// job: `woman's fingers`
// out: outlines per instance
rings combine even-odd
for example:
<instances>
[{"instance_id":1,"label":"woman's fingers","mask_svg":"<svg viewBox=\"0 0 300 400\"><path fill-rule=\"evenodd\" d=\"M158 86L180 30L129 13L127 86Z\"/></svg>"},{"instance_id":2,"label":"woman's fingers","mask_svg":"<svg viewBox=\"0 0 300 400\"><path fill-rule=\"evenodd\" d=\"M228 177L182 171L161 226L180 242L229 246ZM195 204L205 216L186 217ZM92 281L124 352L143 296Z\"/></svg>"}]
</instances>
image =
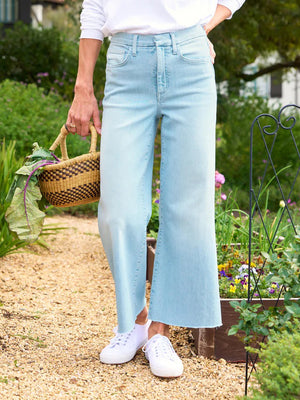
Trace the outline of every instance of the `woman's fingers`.
<instances>
[{"instance_id":1,"label":"woman's fingers","mask_svg":"<svg viewBox=\"0 0 300 400\"><path fill-rule=\"evenodd\" d=\"M214 52L214 47L211 41L207 38L209 46L211 60L214 65L214 61L216 56L215 50Z\"/></svg>"},{"instance_id":2,"label":"woman's fingers","mask_svg":"<svg viewBox=\"0 0 300 400\"><path fill-rule=\"evenodd\" d=\"M101 125L100 120L99 111L96 98L94 96L91 98L87 98L80 96L75 96L71 107L69 111L66 126L69 132L78 134L81 136L87 136L90 134L89 129L89 124L91 119L93 120L96 130L100 135L101 129Z\"/></svg>"},{"instance_id":3,"label":"woman's fingers","mask_svg":"<svg viewBox=\"0 0 300 400\"><path fill-rule=\"evenodd\" d=\"M94 108L93 117L92 115L94 125L98 134L101 134L101 125L99 111L98 107L97 106Z\"/></svg>"},{"instance_id":4,"label":"woman's fingers","mask_svg":"<svg viewBox=\"0 0 300 400\"><path fill-rule=\"evenodd\" d=\"M67 119L65 126L68 131L69 132L73 134L77 133L76 132L76 125L73 118L71 116L70 111L69 111Z\"/></svg>"}]
</instances>

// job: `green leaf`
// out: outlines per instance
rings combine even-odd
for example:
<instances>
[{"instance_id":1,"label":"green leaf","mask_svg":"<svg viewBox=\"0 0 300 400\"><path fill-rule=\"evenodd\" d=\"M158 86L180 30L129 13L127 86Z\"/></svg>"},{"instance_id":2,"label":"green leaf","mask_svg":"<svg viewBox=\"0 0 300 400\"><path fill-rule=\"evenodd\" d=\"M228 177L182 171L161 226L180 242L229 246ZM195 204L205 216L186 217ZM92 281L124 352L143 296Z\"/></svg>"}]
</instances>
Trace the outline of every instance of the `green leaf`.
<instances>
[{"instance_id":1,"label":"green leaf","mask_svg":"<svg viewBox=\"0 0 300 400\"><path fill-rule=\"evenodd\" d=\"M32 162L36 162L40 160L53 160L53 157L50 151L46 149L39 147L37 143L35 143L33 144L34 148L33 154L29 156L29 158L31 161Z\"/></svg>"},{"instance_id":2,"label":"green leaf","mask_svg":"<svg viewBox=\"0 0 300 400\"><path fill-rule=\"evenodd\" d=\"M289 313L294 314L296 315L294 316L300 316L300 306L296 303L294 303L288 306L286 306L286 309Z\"/></svg>"},{"instance_id":3,"label":"green leaf","mask_svg":"<svg viewBox=\"0 0 300 400\"><path fill-rule=\"evenodd\" d=\"M233 335L235 335L238 331L239 329L237 325L233 325L229 330L228 332L228 336Z\"/></svg>"},{"instance_id":4,"label":"green leaf","mask_svg":"<svg viewBox=\"0 0 300 400\"><path fill-rule=\"evenodd\" d=\"M6 220L8 222L10 230L16 233L19 239L24 240L28 242L32 242L36 240L41 232L45 215L45 213L39 210L37 202L41 199L42 196L39 187L33 182L29 182L26 194L26 212L25 214L24 195L23 191L19 188L16 189L11 203L5 214ZM27 218L25 217L27 212Z\"/></svg>"}]
</instances>

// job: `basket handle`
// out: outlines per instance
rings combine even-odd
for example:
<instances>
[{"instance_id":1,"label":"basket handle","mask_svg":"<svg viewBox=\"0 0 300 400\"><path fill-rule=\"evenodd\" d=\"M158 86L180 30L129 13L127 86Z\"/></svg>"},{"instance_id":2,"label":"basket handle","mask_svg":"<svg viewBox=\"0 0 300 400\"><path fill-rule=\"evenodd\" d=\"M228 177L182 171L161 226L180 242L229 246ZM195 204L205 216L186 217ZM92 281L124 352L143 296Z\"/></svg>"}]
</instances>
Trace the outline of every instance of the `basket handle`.
<instances>
[{"instance_id":1,"label":"basket handle","mask_svg":"<svg viewBox=\"0 0 300 400\"><path fill-rule=\"evenodd\" d=\"M51 146L49 150L54 152L56 148L60 145L61 152L62 156L62 160L64 161L69 159L67 151L66 138L70 132L67 130L65 124L62 127L58 136L54 142ZM97 139L97 132L92 122L90 122L89 126L89 130L91 134L91 143L89 153L95 153L96 151Z\"/></svg>"}]
</instances>

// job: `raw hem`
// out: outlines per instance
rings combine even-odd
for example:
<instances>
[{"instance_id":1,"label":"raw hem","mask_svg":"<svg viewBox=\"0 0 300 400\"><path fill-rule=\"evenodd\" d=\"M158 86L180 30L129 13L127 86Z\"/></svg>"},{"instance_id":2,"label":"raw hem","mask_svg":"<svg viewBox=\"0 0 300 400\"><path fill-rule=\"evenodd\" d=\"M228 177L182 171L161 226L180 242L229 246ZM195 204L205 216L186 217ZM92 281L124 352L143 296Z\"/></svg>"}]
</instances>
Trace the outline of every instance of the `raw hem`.
<instances>
[{"instance_id":1,"label":"raw hem","mask_svg":"<svg viewBox=\"0 0 300 400\"><path fill-rule=\"evenodd\" d=\"M179 324L173 321L173 322L165 320L152 318L150 313L149 312L148 318L153 321L163 323L168 325L186 328L196 329L203 328L217 328L222 326L223 325L222 323L218 323L210 325L204 324L185 324L179 323Z\"/></svg>"}]
</instances>

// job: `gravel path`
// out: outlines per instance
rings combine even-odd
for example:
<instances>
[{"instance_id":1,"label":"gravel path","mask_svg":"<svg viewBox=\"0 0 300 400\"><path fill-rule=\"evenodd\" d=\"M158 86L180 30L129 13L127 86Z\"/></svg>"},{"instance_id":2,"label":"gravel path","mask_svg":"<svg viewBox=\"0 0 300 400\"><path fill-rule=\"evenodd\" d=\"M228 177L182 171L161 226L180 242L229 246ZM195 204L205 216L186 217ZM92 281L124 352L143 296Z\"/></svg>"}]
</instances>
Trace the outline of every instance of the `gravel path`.
<instances>
[{"instance_id":1,"label":"gravel path","mask_svg":"<svg viewBox=\"0 0 300 400\"><path fill-rule=\"evenodd\" d=\"M134 360L126 364L114 366L104 365L99 362L98 354L112 336L112 329L116 324L113 283L98 233L96 218L89 219L66 216L47 218L46 224L56 223L67 228L52 236L45 237L50 249L33 246L25 253L14 254L0 259L0 399L44 400L53 399L188 399L210 400L215 399L235 399L236 395L243 394L244 380L244 364L228 364L223 360L216 361L196 356L194 352L192 337L188 329L173 328L171 336L175 349L182 358L185 370L183 376L177 379L160 379L151 374L144 354L140 350Z\"/></svg>"}]
</instances>

